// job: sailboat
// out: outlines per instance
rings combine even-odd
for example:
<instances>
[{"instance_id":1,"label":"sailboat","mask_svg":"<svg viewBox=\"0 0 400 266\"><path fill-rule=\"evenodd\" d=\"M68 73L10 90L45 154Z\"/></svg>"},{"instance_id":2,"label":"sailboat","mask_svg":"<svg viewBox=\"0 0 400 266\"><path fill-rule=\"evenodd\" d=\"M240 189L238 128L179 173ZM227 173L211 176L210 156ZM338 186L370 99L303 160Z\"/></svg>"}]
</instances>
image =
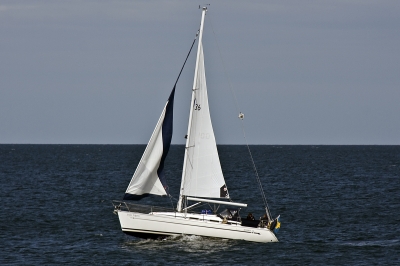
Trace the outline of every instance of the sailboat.
<instances>
[{"instance_id":1,"label":"sailboat","mask_svg":"<svg viewBox=\"0 0 400 266\"><path fill-rule=\"evenodd\" d=\"M204 24L207 8L203 7L200 26L184 64L184 66L197 38L198 44L187 134L179 199L176 208L167 208L137 204L132 202L151 195L167 196L168 192L164 167L165 159L169 150L172 136L173 108L176 82L153 132L146 148L129 184L122 201L117 200L113 201L114 213L118 215L122 231L129 235L142 238L164 238L169 236L192 235L228 239L234 239L258 242L277 242L276 233L280 226L280 218L272 219L266 204L264 219L256 220L251 215L244 219L240 215L240 210L248 205L244 203L232 202L226 185L221 166L209 110L202 41ZM195 210L206 203L210 206L218 206L212 210ZM218 213L219 206L224 206L228 208ZM244 114L240 113L239 118L243 119ZM182 72L183 66L177 80Z\"/></svg>"}]
</instances>

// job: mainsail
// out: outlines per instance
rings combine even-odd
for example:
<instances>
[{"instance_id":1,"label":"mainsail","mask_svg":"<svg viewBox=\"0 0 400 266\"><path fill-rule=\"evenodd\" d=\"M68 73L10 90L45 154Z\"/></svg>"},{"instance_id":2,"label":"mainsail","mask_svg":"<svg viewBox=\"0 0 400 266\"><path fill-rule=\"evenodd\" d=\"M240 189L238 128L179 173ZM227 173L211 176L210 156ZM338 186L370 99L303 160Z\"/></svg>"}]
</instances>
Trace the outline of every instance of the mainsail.
<instances>
[{"instance_id":1,"label":"mainsail","mask_svg":"<svg viewBox=\"0 0 400 266\"><path fill-rule=\"evenodd\" d=\"M208 98L205 71L203 49L200 36L199 41L197 63L192 96L192 107L187 137L184 167L183 172L181 190L181 196L192 196L212 198L229 198L219 159L216 143L209 110Z\"/></svg>"},{"instance_id":2,"label":"mainsail","mask_svg":"<svg viewBox=\"0 0 400 266\"><path fill-rule=\"evenodd\" d=\"M164 108L158 121L156 126L139 163L124 196L124 200L138 200L150 194L159 195L167 195L166 189L167 187L164 171L164 162L170 146L173 128L173 109L175 85Z\"/></svg>"}]
</instances>

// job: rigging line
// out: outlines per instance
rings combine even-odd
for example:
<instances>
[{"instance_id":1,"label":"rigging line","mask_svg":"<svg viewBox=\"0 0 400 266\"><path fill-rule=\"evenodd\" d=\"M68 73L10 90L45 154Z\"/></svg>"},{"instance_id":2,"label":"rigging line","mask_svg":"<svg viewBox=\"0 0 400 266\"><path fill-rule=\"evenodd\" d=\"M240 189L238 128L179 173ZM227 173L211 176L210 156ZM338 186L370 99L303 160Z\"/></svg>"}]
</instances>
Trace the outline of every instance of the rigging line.
<instances>
[{"instance_id":1,"label":"rigging line","mask_svg":"<svg viewBox=\"0 0 400 266\"><path fill-rule=\"evenodd\" d=\"M250 157L255 174L264 203L266 210L270 216L271 218L271 215L265 195L258 173L252 154L246 137L244 123L243 119L241 117L241 124L243 135ZM209 14L211 27L213 32L214 38L214 39L216 43L223 67L225 78L228 80L229 88L233 98L234 98L235 106L239 114L241 114L236 95L234 90L233 89L232 84L227 73L225 63L223 59L222 55L216 36L213 26L212 19L209 12Z\"/></svg>"},{"instance_id":2,"label":"rigging line","mask_svg":"<svg viewBox=\"0 0 400 266\"><path fill-rule=\"evenodd\" d=\"M176 81L174 85L174 87L175 87L179 79L184 67L191 52L197 38L199 34L199 31L201 30L198 30L192 44L190 49L185 60L183 65L180 71Z\"/></svg>"},{"instance_id":3,"label":"rigging line","mask_svg":"<svg viewBox=\"0 0 400 266\"><path fill-rule=\"evenodd\" d=\"M168 194L170 201L170 202L172 206L172 210L176 210L175 209L173 202L173 198L171 194Z\"/></svg>"},{"instance_id":4,"label":"rigging line","mask_svg":"<svg viewBox=\"0 0 400 266\"><path fill-rule=\"evenodd\" d=\"M218 50L223 67L225 77L228 81L229 87L231 94L234 99L235 106L238 112L240 113L240 111L236 95L234 91L230 80L226 70L225 63L223 59L222 55L214 30L211 16L209 14L210 20L210 22L212 30L214 37L215 42Z\"/></svg>"},{"instance_id":5,"label":"rigging line","mask_svg":"<svg viewBox=\"0 0 400 266\"><path fill-rule=\"evenodd\" d=\"M174 201L178 201L179 200L175 198L170 194L167 195Z\"/></svg>"},{"instance_id":6,"label":"rigging line","mask_svg":"<svg viewBox=\"0 0 400 266\"><path fill-rule=\"evenodd\" d=\"M242 120L241 122L244 138L246 142L246 144L250 157L255 174L256 178L258 182L259 187L264 203L265 209L266 207L266 212L268 212L269 216L272 217L270 212L266 197L264 192L260 178L258 174L258 173L253 157L245 135L244 125L244 121Z\"/></svg>"}]
</instances>

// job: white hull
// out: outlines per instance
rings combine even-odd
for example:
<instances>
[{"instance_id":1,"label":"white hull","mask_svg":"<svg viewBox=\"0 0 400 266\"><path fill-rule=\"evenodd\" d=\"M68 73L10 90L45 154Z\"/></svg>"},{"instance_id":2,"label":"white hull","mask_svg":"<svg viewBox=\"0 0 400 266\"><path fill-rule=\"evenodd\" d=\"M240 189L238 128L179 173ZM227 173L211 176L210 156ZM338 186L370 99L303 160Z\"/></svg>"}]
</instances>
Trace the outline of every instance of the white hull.
<instances>
[{"instance_id":1,"label":"white hull","mask_svg":"<svg viewBox=\"0 0 400 266\"><path fill-rule=\"evenodd\" d=\"M242 226L240 223L224 224L220 218L215 215L187 214L186 218L184 213L165 212L163 213L152 213L146 214L119 210L118 214L121 226L123 232L132 235L140 237L153 238L165 236L192 235L230 239L235 239L256 242L279 242L273 232L266 228L258 228Z\"/></svg>"}]
</instances>

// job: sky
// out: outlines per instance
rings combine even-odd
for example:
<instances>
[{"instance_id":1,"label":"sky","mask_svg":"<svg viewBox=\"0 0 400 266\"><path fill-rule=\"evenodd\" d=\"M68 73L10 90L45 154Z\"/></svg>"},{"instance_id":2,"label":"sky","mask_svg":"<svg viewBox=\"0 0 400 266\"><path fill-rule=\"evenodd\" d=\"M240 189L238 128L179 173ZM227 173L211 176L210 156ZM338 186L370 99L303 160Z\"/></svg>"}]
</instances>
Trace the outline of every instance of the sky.
<instances>
[{"instance_id":1,"label":"sky","mask_svg":"<svg viewBox=\"0 0 400 266\"><path fill-rule=\"evenodd\" d=\"M317 145L400 145L400 1L345 0L329 1L320 0L310 1L209 1L203 37L207 81L212 122L218 144ZM17 143L28 144L143 144L147 143L165 104L200 24L201 13L198 1L111 1L99 0L74 1L0 0L0 144ZM192 53L178 83L175 98L173 144L184 144L187 127L196 53ZM245 139L238 116L239 111L244 113Z\"/></svg>"}]
</instances>

